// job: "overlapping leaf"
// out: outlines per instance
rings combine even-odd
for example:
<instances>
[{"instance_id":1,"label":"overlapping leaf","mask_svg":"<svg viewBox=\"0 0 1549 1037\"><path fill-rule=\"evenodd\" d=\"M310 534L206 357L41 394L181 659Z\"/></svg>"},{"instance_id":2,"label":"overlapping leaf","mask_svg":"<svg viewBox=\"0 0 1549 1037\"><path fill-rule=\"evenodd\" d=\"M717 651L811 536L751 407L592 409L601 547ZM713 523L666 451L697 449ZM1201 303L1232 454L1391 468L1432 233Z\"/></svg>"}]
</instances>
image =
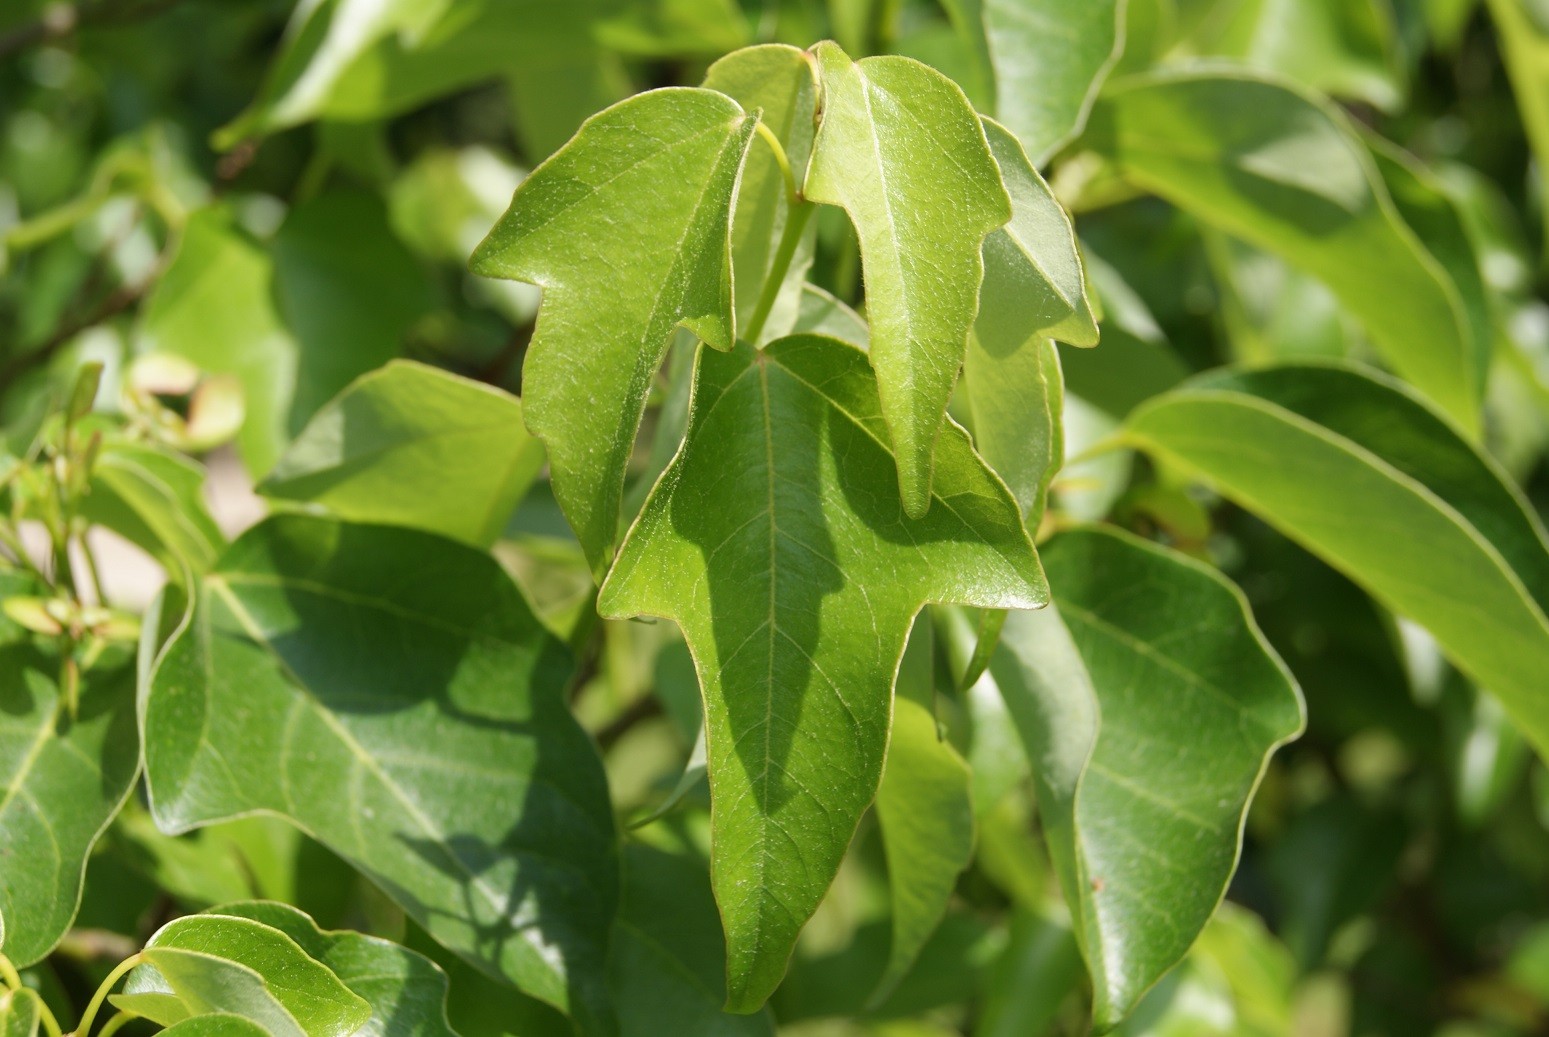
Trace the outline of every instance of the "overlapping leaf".
<instances>
[{"instance_id":1,"label":"overlapping leaf","mask_svg":"<svg viewBox=\"0 0 1549 1037\"><path fill-rule=\"evenodd\" d=\"M1496 25L1502 51L1529 141L1535 154L1543 196L1549 196L1549 20L1531 6L1534 0L1489 0L1488 5ZM1546 243L1549 243L1549 205L1539 203L1544 215Z\"/></svg>"},{"instance_id":2,"label":"overlapping leaf","mask_svg":"<svg viewBox=\"0 0 1549 1037\"><path fill-rule=\"evenodd\" d=\"M360 868L442 942L479 966L572 1013L589 1034L611 1029L602 976L605 942L617 894L613 831L605 781L595 751L562 702L571 667L565 650L540 624L507 576L486 554L422 532L288 515L266 521L239 540L201 586L198 603L160 654L145 682L142 718L152 807L161 826L174 831L259 810L283 815Z\"/></svg>"},{"instance_id":3,"label":"overlapping leaf","mask_svg":"<svg viewBox=\"0 0 1549 1037\"><path fill-rule=\"evenodd\" d=\"M1098 107L1090 140L1114 158L1124 175L1210 224L1280 256L1320 278L1364 325L1387 362L1470 430L1477 426L1482 386L1475 375L1488 342L1476 341L1456 286L1400 217L1364 148L1343 117L1324 102L1251 74L1215 71L1177 71L1133 76L1111 86Z\"/></svg>"},{"instance_id":4,"label":"overlapping leaf","mask_svg":"<svg viewBox=\"0 0 1549 1037\"><path fill-rule=\"evenodd\" d=\"M45 958L69 928L79 904L87 856L129 793L139 768L134 723L134 676L131 667L104 665L83 675L77 716L69 718L58 685L61 660L0 614L0 861L8 862L0 871L0 929L6 956L21 967ZM0 599L31 590L31 582L0 571Z\"/></svg>"},{"instance_id":5,"label":"overlapping leaf","mask_svg":"<svg viewBox=\"0 0 1549 1037\"><path fill-rule=\"evenodd\" d=\"M985 274L976 321L964 365L962 394L971 416L976 448L1009 485L1034 530L1040 518L1048 485L1063 458L1062 380L1053 338L1083 347L1096 344L1098 331L1085 291L1084 277L1070 221L1016 139L996 122L984 120L985 132L1012 201L1013 221L990 234L983 247Z\"/></svg>"},{"instance_id":6,"label":"overlapping leaf","mask_svg":"<svg viewBox=\"0 0 1549 1037\"><path fill-rule=\"evenodd\" d=\"M524 429L520 401L499 390L419 364L401 360L364 376L317 414L283 456L260 490L269 497L315 505L346 520L411 526L484 547L493 542L543 465L542 447Z\"/></svg>"},{"instance_id":7,"label":"overlapping leaf","mask_svg":"<svg viewBox=\"0 0 1549 1037\"><path fill-rule=\"evenodd\" d=\"M1543 695L1543 674L1549 671L1549 549L1542 524L1497 465L1470 447L1452 426L1398 383L1348 367L1287 365L1255 372L1222 372L1203 377L1142 407L1133 417L1127 435L1142 448L1199 473L1226 494L1351 577L1387 607L1424 625L1459 666L1495 694L1541 754L1549 750L1549 710Z\"/></svg>"},{"instance_id":8,"label":"overlapping leaf","mask_svg":"<svg viewBox=\"0 0 1549 1037\"><path fill-rule=\"evenodd\" d=\"M204 472L198 465L177 453L152 445L110 439L104 446L93 468L91 489L80 508L83 519L110 529L157 558L172 578L183 579L185 573L198 574L210 567L226 542L203 501Z\"/></svg>"},{"instance_id":9,"label":"overlapping leaf","mask_svg":"<svg viewBox=\"0 0 1549 1037\"><path fill-rule=\"evenodd\" d=\"M836 340L793 336L756 351L744 344L728 355L701 351L698 385L685 444L646 504L600 594L599 609L605 616L660 615L679 622L692 649L705 701L714 840L712 879L728 937L728 1008L753 1011L779 983L797 933L825 892L880 777L891 709L891 685L913 617L928 600L1005 608L1033 608L1046 600L1042 575L1013 498L973 453L962 430L950 425L941 437L932 508L919 520L903 513L874 378L864 353Z\"/></svg>"},{"instance_id":10,"label":"overlapping leaf","mask_svg":"<svg viewBox=\"0 0 1549 1037\"><path fill-rule=\"evenodd\" d=\"M805 184L807 198L845 208L858 233L866 282L870 348L907 514L918 518L930 504L933 455L949 399L963 361L984 271L981 249L987 235L1011 219L1011 205L978 119L960 88L939 73L915 61L891 55L852 62L835 44L824 42L813 49L822 88L822 118Z\"/></svg>"},{"instance_id":11,"label":"overlapping leaf","mask_svg":"<svg viewBox=\"0 0 1549 1037\"><path fill-rule=\"evenodd\" d=\"M41 1025L42 1003L36 992L25 988L19 990L0 990L0 1037L35 1037Z\"/></svg>"},{"instance_id":12,"label":"overlapping leaf","mask_svg":"<svg viewBox=\"0 0 1549 1037\"><path fill-rule=\"evenodd\" d=\"M254 920L285 934L312 958L326 967L351 991L370 1006L370 1017L358 1030L379 1037L455 1037L446 1018L447 978L440 968L421 955L395 943L351 931L325 932L301 911L284 904L269 902L248 902L223 905L214 913Z\"/></svg>"},{"instance_id":13,"label":"overlapping leaf","mask_svg":"<svg viewBox=\"0 0 1549 1037\"><path fill-rule=\"evenodd\" d=\"M1245 812L1271 751L1302 728L1301 698L1289 674L1259 633L1240 594L1214 571L1165 549L1122 535L1093 530L1057 536L1043 552L1058 609L1010 615L991 669L1034 764L1045 833L1093 980L1095 1027L1111 1029L1188 949L1217 906L1235 867Z\"/></svg>"},{"instance_id":14,"label":"overlapping leaf","mask_svg":"<svg viewBox=\"0 0 1549 1037\"><path fill-rule=\"evenodd\" d=\"M596 571L605 566L615 546L625 471L645 404L646 394L679 324L717 348L730 348L735 334L731 278L730 221L734 189L757 120L724 95L701 89L671 88L641 94L592 117L563 149L533 172L518 189L507 213L472 257L473 272L539 284L545 295L524 368L524 401L528 425L548 448L554 491Z\"/></svg>"}]
</instances>

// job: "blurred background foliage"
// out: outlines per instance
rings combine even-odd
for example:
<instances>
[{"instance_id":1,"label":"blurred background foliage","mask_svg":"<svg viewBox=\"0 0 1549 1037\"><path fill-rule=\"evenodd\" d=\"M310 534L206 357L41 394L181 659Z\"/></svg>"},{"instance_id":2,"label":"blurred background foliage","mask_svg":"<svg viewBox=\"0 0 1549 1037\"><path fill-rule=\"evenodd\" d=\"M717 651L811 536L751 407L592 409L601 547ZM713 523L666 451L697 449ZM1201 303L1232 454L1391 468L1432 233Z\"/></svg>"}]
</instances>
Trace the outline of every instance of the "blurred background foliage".
<instances>
[{"instance_id":1,"label":"blurred background foliage","mask_svg":"<svg viewBox=\"0 0 1549 1037\"><path fill-rule=\"evenodd\" d=\"M410 357L517 393L538 299L535 288L472 279L465 260L522 179L596 110L639 89L699 82L714 57L749 42L838 40L853 54L902 53L941 67L984 105L991 90L963 22L970 0L446 0L399 4L277 0L7 0L0 12L0 420L8 453L22 455L87 360L105 366L96 408L140 422L168 447L206 457L214 513L229 534L254 520L252 486L329 397L394 357ZM1454 672L1424 633L1394 619L1357 587L1264 524L1123 452L1073 464L1053 486L1052 522L1103 518L1212 560L1245 588L1257 618L1306 691L1311 730L1275 758L1249 819L1242 864L1225 904L1195 949L1121 1030L1125 1035L1494 1035L1549 1033L1549 775L1495 705ZM1334 97L1358 124L1420 160L1427 184L1457 208L1489 302L1488 448L1540 506L1549 501L1549 342L1542 165L1534 167L1530 134L1549 135L1549 5L1526 0L1130 0L1116 76L1203 58L1249 65ZM978 855L912 975L881 1005L866 1004L887 946L886 872L873 825L864 829L772 1006L780 1034L999 1037L1081 1031L1084 976L1039 839L1023 762L980 806ZM1328 285L1119 180L1081 138L1057 147L1045 171L1075 218L1104 318L1101 348L1066 354L1068 452L1078 454L1141 400L1221 362L1372 354L1372 346ZM80 1002L108 967L174 913L257 895L297 903L326 926L351 925L433 952L452 973L452 1022L463 1035L567 1033L553 1011L482 979L410 929L399 910L316 844L278 822L253 818L170 839L132 802L92 856L77 928L32 976L53 1003ZM493 548L545 615L590 661L574 708L604 749L616 810L628 819L655 807L678 780L700 722L688 652L670 624L599 623L585 563L542 482L535 484ZM814 279L843 301L863 305L854 233L833 209L822 214ZM635 846L704 852L703 786L676 812L635 834ZM108 596L132 609L154 592L155 568L106 539ZM132 361L148 352L186 358L199 372L168 387ZM653 470L647 426L639 469Z\"/></svg>"}]
</instances>

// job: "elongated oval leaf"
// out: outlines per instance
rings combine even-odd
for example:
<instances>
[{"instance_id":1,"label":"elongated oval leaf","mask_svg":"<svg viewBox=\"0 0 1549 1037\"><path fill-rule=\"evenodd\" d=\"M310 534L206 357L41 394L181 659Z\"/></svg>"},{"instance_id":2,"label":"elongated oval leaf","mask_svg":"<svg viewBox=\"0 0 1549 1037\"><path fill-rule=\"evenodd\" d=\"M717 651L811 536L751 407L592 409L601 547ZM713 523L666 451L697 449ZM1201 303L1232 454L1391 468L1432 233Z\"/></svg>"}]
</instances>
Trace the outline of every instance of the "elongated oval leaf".
<instances>
[{"instance_id":1,"label":"elongated oval leaf","mask_svg":"<svg viewBox=\"0 0 1549 1037\"><path fill-rule=\"evenodd\" d=\"M1046 600L1042 574L1013 498L975 455L955 424L942 435L932 509L915 520L902 512L875 381L863 352L836 340L805 336L782 339L760 352L743 345L727 356L703 351L685 445L653 491L601 592L598 609L607 617L653 614L678 621L693 653L705 702L714 837L712 879L728 937L728 1008L754 1011L779 983L798 932L825 892L880 779L890 717L892 683L914 615L929 601L1031 609Z\"/></svg>"},{"instance_id":2,"label":"elongated oval leaf","mask_svg":"<svg viewBox=\"0 0 1549 1037\"><path fill-rule=\"evenodd\" d=\"M1542 524L1496 465L1466 444L1455 428L1395 381L1347 367L1287 365L1255 372L1224 372L1204 377L1146 404L1134 414L1127 433L1136 445L1205 476L1227 495L1350 576L1390 609L1425 626L1457 664L1496 695L1541 754L1549 750L1549 705L1543 697L1543 676L1549 672L1549 553Z\"/></svg>"},{"instance_id":3,"label":"elongated oval leaf","mask_svg":"<svg viewBox=\"0 0 1549 1037\"><path fill-rule=\"evenodd\" d=\"M617 896L613 830L604 777L594 749L562 703L571 663L491 557L462 545L413 530L286 515L266 521L239 540L201 586L199 603L163 651L147 681L143 710L146 765L153 809L162 828L175 831L260 810L282 815L358 866L442 942L483 969L569 1011L593 1034L611 1029L601 976L605 939Z\"/></svg>"},{"instance_id":4,"label":"elongated oval leaf","mask_svg":"<svg viewBox=\"0 0 1549 1037\"><path fill-rule=\"evenodd\" d=\"M970 771L960 754L941 737L933 707L935 692L930 629L922 623L909 640L899 672L887 758L875 805L887 866L892 918L892 938L883 974L871 996L871 1005L881 1004L904 978L946 912L958 877L968 866L974 855L975 823Z\"/></svg>"},{"instance_id":5,"label":"elongated oval leaf","mask_svg":"<svg viewBox=\"0 0 1549 1037\"><path fill-rule=\"evenodd\" d=\"M127 665L90 670L82 677L79 714L69 718L58 685L60 661L54 652L46 652L0 614L0 862L0 928L6 956L22 968L46 957L68 929L78 909L87 856L130 792L138 771L134 715L134 674ZM31 583L0 572L0 601Z\"/></svg>"},{"instance_id":6,"label":"elongated oval leaf","mask_svg":"<svg viewBox=\"0 0 1549 1037\"><path fill-rule=\"evenodd\" d=\"M370 1006L370 1018L359 1031L379 1037L455 1037L446 1018L447 979L442 970L427 958L398 944L352 931L323 932L310 917L289 905L272 902L244 902L217 907L215 914L251 919L284 933L315 960L328 968L346 987Z\"/></svg>"},{"instance_id":7,"label":"elongated oval leaf","mask_svg":"<svg viewBox=\"0 0 1549 1037\"><path fill-rule=\"evenodd\" d=\"M735 335L731 277L730 226L734 189L757 121L723 94L701 89L669 88L638 95L592 117L566 146L535 170L517 190L507 213L475 252L471 264L476 274L526 281L545 289L538 324L523 368L527 424L548 448L554 492L596 571L606 566L616 542L623 482L648 390L679 324L717 348L730 348Z\"/></svg>"},{"instance_id":8,"label":"elongated oval leaf","mask_svg":"<svg viewBox=\"0 0 1549 1037\"><path fill-rule=\"evenodd\" d=\"M178 454L156 446L118 441L106 442L92 471L92 485L80 512L91 523L104 526L147 551L160 562L171 578L181 580L188 574L201 574L214 562L226 541L207 509L203 498L204 472L197 464Z\"/></svg>"},{"instance_id":9,"label":"elongated oval leaf","mask_svg":"<svg viewBox=\"0 0 1549 1037\"><path fill-rule=\"evenodd\" d=\"M739 49L713 63L702 85L731 97L748 112L759 112L762 123L780 140L797 183L802 181L811 153L815 127L816 86L806 53L781 43ZM760 143L748 152L738 190L732 233L737 325L745 329L756 312L774 268L789 221L793 218L785 179L770 148ZM807 221L805 232L798 226L791 233L801 233L763 327L760 340L773 340L794 330L805 278L813 257L816 221ZM808 220L806 213L795 218Z\"/></svg>"},{"instance_id":10,"label":"elongated oval leaf","mask_svg":"<svg viewBox=\"0 0 1549 1037\"><path fill-rule=\"evenodd\" d=\"M315 416L259 488L269 497L317 505L346 520L410 526L486 547L499 536L517 502L543 466L543 451L523 425L520 401L497 389L416 363L396 361L359 379Z\"/></svg>"},{"instance_id":11,"label":"elongated oval leaf","mask_svg":"<svg viewBox=\"0 0 1549 1037\"><path fill-rule=\"evenodd\" d=\"M1521 114L1527 136L1535 155L1543 197L1549 197L1549 20L1540 9L1532 7L1534 0L1489 0L1488 5L1501 41L1501 49ZM1539 202L1544 217L1545 241L1549 244L1549 205Z\"/></svg>"},{"instance_id":12,"label":"elongated oval leaf","mask_svg":"<svg viewBox=\"0 0 1549 1037\"><path fill-rule=\"evenodd\" d=\"M1234 72L1169 71L1131 77L1112 85L1099 106L1090 138L1116 160L1125 176L1215 226L1278 255L1318 277L1365 326L1386 361L1469 430L1478 426L1481 385L1475 375L1486 342L1475 341L1456 287L1399 216L1364 147L1343 116L1324 102L1272 81Z\"/></svg>"},{"instance_id":13,"label":"elongated oval leaf","mask_svg":"<svg viewBox=\"0 0 1549 1037\"><path fill-rule=\"evenodd\" d=\"M1116 533L1091 530L1060 534L1043 551L1058 610L1010 615L991 669L1034 764L1044 829L1094 985L1094 1025L1101 1033L1117 1024L1161 976L1182 958L1219 903L1236 864L1246 809L1272 750L1298 733L1304 723L1300 696L1291 676L1255 627L1241 594L1215 571L1168 550Z\"/></svg>"},{"instance_id":14,"label":"elongated oval leaf","mask_svg":"<svg viewBox=\"0 0 1549 1037\"><path fill-rule=\"evenodd\" d=\"M160 929L145 946L154 964L160 950L175 950L236 963L257 973L265 987L310 1037L348 1037L369 1021L372 1012L366 1001L351 991L328 967L313 958L284 932L253 919L215 914L201 914L177 919Z\"/></svg>"},{"instance_id":15,"label":"elongated oval leaf","mask_svg":"<svg viewBox=\"0 0 1549 1037\"><path fill-rule=\"evenodd\" d=\"M981 250L986 236L1011 218L1010 202L978 120L961 89L939 73L911 59L887 55L853 62L835 45L825 42L814 49L822 88L822 117L804 190L808 198L845 208L859 235L866 285L871 354L907 514L918 518L930 504L933 455L973 322L983 273Z\"/></svg>"}]
</instances>

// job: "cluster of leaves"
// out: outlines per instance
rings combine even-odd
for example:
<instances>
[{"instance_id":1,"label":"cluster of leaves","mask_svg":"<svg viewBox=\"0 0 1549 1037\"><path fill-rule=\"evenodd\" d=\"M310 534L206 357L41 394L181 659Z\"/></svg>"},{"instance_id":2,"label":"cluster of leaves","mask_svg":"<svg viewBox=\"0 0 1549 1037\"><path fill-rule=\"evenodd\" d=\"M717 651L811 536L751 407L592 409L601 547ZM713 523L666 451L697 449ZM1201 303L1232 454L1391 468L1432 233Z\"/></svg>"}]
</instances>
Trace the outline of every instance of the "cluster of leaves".
<instances>
[{"instance_id":1,"label":"cluster of leaves","mask_svg":"<svg viewBox=\"0 0 1549 1037\"><path fill-rule=\"evenodd\" d=\"M936 1034L1516 1034L1549 1020L1549 706L1549 544L1538 506L1549 455L1549 7L1537 0L391 0L25 3L1 16L0 294L0 1037L73 1031L299 1035Z\"/></svg>"}]
</instances>

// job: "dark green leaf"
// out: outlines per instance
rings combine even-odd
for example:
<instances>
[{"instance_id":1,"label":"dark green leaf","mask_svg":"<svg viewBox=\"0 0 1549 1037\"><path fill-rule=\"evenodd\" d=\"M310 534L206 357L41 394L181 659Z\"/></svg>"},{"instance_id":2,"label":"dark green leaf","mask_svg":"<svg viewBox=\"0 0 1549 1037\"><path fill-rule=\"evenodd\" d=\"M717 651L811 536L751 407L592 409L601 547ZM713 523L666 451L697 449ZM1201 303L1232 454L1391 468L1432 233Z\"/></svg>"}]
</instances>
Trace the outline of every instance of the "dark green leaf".
<instances>
[{"instance_id":1,"label":"dark green leaf","mask_svg":"<svg viewBox=\"0 0 1549 1037\"><path fill-rule=\"evenodd\" d=\"M794 336L757 351L742 345L728 355L702 351L694 407L684 446L651 495L602 590L598 609L606 616L659 615L678 621L693 651L705 699L715 839L712 876L728 937L728 1007L754 1011L779 982L797 934L827 888L880 777L888 730L892 680L913 618L927 600L1006 608L1034 608L1046 599L1042 575L1013 499L975 455L961 429L949 424L941 439L932 508L921 520L903 514L874 380L863 352L832 339Z\"/></svg>"},{"instance_id":2,"label":"dark green leaf","mask_svg":"<svg viewBox=\"0 0 1549 1037\"><path fill-rule=\"evenodd\" d=\"M1242 595L1213 569L1128 535L1090 530L1056 536L1043 553L1059 611L1011 614L991 669L1034 764L1045 834L1094 984L1094 1023L1100 1031L1114 1027L1189 948L1217 906L1236 865L1244 816L1271 752L1302 729L1303 715L1298 688L1253 624Z\"/></svg>"},{"instance_id":3,"label":"dark green leaf","mask_svg":"<svg viewBox=\"0 0 1549 1037\"><path fill-rule=\"evenodd\" d=\"M541 626L510 580L486 554L418 531L293 516L270 519L241 538L204 582L197 607L161 654L147 683L143 717L152 808L164 829L179 830L257 810L280 813L362 869L437 938L485 970L572 1012L591 1033L608 1030L606 995L600 988L603 950L616 896L613 830L603 775L591 744L564 708L562 693L571 671L566 651Z\"/></svg>"}]
</instances>

